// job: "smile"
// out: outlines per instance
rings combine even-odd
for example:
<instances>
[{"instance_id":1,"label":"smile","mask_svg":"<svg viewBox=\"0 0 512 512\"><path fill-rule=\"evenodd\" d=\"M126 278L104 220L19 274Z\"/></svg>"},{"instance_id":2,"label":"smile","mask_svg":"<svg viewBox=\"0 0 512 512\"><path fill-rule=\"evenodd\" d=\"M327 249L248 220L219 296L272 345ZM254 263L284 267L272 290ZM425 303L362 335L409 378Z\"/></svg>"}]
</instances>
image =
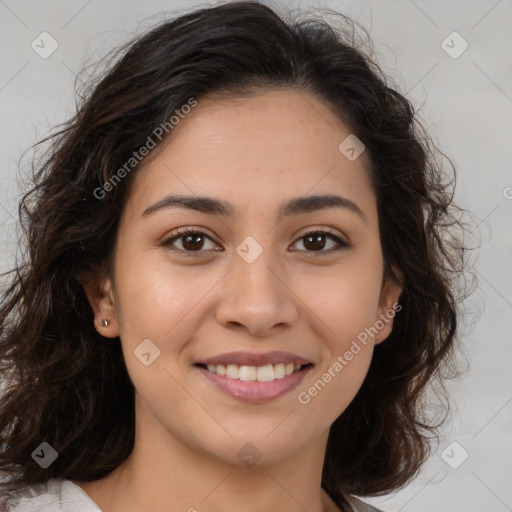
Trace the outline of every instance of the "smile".
<instances>
[{"instance_id":1,"label":"smile","mask_svg":"<svg viewBox=\"0 0 512 512\"><path fill-rule=\"evenodd\" d=\"M280 363L276 364L270 364L262 366L247 366L232 364L226 365L206 365L208 371L232 379L236 379L246 381L250 381L267 382L284 378L300 370L304 365L295 365L292 363Z\"/></svg>"},{"instance_id":2,"label":"smile","mask_svg":"<svg viewBox=\"0 0 512 512\"><path fill-rule=\"evenodd\" d=\"M196 364L195 366L207 380L219 390L233 398L244 402L255 403L273 400L291 391L301 383L308 371L312 369L313 364L300 365L277 363L257 367L232 364L224 365L214 365Z\"/></svg>"}]
</instances>

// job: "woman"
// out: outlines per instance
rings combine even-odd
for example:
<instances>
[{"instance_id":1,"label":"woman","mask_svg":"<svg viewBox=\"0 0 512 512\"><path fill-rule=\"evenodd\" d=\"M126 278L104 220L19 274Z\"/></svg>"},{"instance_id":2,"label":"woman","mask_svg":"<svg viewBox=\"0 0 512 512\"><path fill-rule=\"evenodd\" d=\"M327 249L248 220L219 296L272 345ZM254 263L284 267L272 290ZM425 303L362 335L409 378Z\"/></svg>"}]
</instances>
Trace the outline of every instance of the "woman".
<instances>
[{"instance_id":1,"label":"woman","mask_svg":"<svg viewBox=\"0 0 512 512\"><path fill-rule=\"evenodd\" d=\"M459 238L447 238L448 227L457 227L449 184L442 181L441 165L409 102L386 83L378 68L350 37L351 23L342 28L314 19L286 23L271 9L258 3L234 2L195 11L158 26L121 49L123 53L91 87L77 113L57 135L20 207L28 245L26 260L15 269L0 308L2 374L6 384L0 409L4 510L116 512L176 510L218 510L327 511L376 510L360 498L386 494L409 483L429 456L430 440L439 425L426 418L424 394L433 379L440 383L457 343L456 279L462 269Z\"/></svg>"}]
</instances>

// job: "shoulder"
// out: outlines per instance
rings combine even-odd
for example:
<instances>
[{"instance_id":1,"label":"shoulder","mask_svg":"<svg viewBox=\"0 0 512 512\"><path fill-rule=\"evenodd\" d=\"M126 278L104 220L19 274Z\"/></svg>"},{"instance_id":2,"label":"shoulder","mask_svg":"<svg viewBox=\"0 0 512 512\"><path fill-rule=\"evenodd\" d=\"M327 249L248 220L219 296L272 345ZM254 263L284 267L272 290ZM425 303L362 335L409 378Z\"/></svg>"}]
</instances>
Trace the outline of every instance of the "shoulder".
<instances>
[{"instance_id":1,"label":"shoulder","mask_svg":"<svg viewBox=\"0 0 512 512\"><path fill-rule=\"evenodd\" d=\"M349 512L386 512L366 502L361 499L349 494L343 493L344 497L348 502L351 508Z\"/></svg>"},{"instance_id":2,"label":"shoulder","mask_svg":"<svg viewBox=\"0 0 512 512\"><path fill-rule=\"evenodd\" d=\"M384 512L383 510L379 509L374 506L354 497L352 499L352 503L351 503L353 507L355 512Z\"/></svg>"},{"instance_id":3,"label":"shoulder","mask_svg":"<svg viewBox=\"0 0 512 512\"><path fill-rule=\"evenodd\" d=\"M372 505L357 499L358 507L360 507L355 510L358 512L384 512L383 510L379 509Z\"/></svg>"},{"instance_id":4,"label":"shoulder","mask_svg":"<svg viewBox=\"0 0 512 512\"><path fill-rule=\"evenodd\" d=\"M4 496L0 497L0 512L102 512L87 495L77 486L73 482L63 479L51 479L45 483L26 486L23 490L9 496Z\"/></svg>"}]
</instances>

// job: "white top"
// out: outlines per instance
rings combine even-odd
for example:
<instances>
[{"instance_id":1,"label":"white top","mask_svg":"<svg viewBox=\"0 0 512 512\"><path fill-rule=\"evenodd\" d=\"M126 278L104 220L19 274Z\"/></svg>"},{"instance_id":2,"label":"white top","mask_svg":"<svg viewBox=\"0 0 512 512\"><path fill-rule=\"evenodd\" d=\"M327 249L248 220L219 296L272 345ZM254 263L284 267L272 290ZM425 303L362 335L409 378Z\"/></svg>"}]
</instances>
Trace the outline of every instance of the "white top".
<instances>
[{"instance_id":1,"label":"white top","mask_svg":"<svg viewBox=\"0 0 512 512\"><path fill-rule=\"evenodd\" d=\"M100 508L89 497L82 489L71 481L66 479L51 479L44 484L39 484L26 487L22 492L11 498L0 498L0 512L101 512Z\"/></svg>"},{"instance_id":2,"label":"white top","mask_svg":"<svg viewBox=\"0 0 512 512\"><path fill-rule=\"evenodd\" d=\"M0 512L102 512L100 508L93 501L82 489L71 481L66 479L58 479L54 478L49 480L43 484L39 484L26 487L22 492L11 498L0 497ZM383 512L370 505L354 497L351 498L354 512Z\"/></svg>"}]
</instances>

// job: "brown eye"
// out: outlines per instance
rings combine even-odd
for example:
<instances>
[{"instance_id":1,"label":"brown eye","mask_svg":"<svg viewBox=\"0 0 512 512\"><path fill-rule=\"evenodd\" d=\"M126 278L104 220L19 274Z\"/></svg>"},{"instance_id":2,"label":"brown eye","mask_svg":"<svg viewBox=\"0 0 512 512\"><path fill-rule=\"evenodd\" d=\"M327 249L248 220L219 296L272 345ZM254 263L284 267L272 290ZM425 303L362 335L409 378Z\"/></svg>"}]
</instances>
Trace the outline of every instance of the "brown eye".
<instances>
[{"instance_id":1,"label":"brown eye","mask_svg":"<svg viewBox=\"0 0 512 512\"><path fill-rule=\"evenodd\" d=\"M327 231L316 230L303 235L299 240L303 240L303 244L307 252L328 253L348 247L351 245L345 242L335 235ZM330 239L329 238L335 242L334 249L332 245L326 250L324 250L327 245L326 239Z\"/></svg>"},{"instance_id":2,"label":"brown eye","mask_svg":"<svg viewBox=\"0 0 512 512\"><path fill-rule=\"evenodd\" d=\"M161 245L183 253L203 253L213 248L203 250L208 240L215 244L211 238L204 232L198 229L185 228L161 242ZM304 249L298 252L318 253L318 255L335 252L351 245L342 240L331 232L319 230L315 230L307 233L298 239L303 242ZM329 246L328 239L335 242L334 245ZM174 246L179 240L181 247Z\"/></svg>"},{"instance_id":3,"label":"brown eye","mask_svg":"<svg viewBox=\"0 0 512 512\"><path fill-rule=\"evenodd\" d=\"M182 242L182 246L187 250L194 250L201 249L204 244L204 235L199 233L191 234L185 236L181 236Z\"/></svg>"},{"instance_id":4,"label":"brown eye","mask_svg":"<svg viewBox=\"0 0 512 512\"><path fill-rule=\"evenodd\" d=\"M178 251L185 252L201 252L204 247L206 239L211 240L207 234L200 230L187 228L168 238L160 244L165 247L174 246L175 242L180 241L182 248L177 248Z\"/></svg>"}]
</instances>

